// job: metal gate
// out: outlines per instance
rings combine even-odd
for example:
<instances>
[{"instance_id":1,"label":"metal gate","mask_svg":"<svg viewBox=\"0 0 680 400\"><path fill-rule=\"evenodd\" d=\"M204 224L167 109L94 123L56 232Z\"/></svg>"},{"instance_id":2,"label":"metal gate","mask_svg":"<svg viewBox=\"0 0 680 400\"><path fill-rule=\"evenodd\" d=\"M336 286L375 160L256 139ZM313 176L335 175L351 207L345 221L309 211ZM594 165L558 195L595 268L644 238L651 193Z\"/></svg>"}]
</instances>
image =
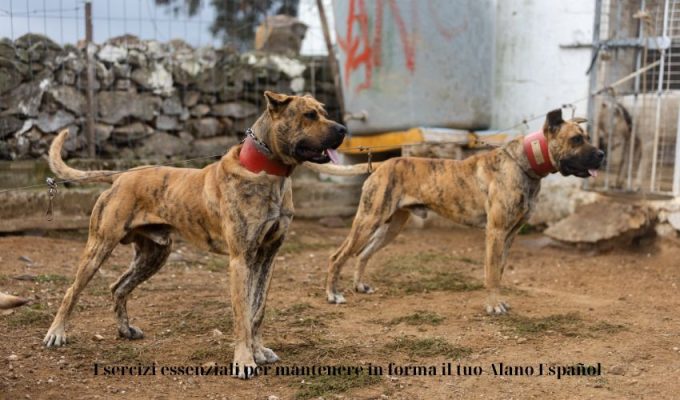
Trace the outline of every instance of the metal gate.
<instances>
[{"instance_id":1,"label":"metal gate","mask_svg":"<svg viewBox=\"0 0 680 400\"><path fill-rule=\"evenodd\" d=\"M678 112L680 103L680 0L597 0L593 44L593 64L591 68L589 115L594 139L607 153L607 163L601 176L590 185L591 189L612 192L632 192L680 196L680 116Z\"/></svg>"}]
</instances>

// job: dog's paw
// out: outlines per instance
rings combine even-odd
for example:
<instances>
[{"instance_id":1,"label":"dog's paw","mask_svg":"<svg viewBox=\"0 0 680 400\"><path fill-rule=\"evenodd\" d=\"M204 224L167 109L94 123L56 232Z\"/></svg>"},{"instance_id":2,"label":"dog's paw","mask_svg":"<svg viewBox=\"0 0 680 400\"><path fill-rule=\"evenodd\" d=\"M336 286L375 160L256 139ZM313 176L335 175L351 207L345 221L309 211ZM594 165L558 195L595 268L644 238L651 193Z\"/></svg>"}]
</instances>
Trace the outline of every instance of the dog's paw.
<instances>
[{"instance_id":1,"label":"dog's paw","mask_svg":"<svg viewBox=\"0 0 680 400\"><path fill-rule=\"evenodd\" d=\"M254 352L254 357L257 364L273 363L279 361L279 358L274 351L265 347L261 347Z\"/></svg>"},{"instance_id":2,"label":"dog's paw","mask_svg":"<svg viewBox=\"0 0 680 400\"><path fill-rule=\"evenodd\" d=\"M355 285L355 291L359 293L367 294L371 294L375 292L375 290L370 286L364 283L360 282Z\"/></svg>"},{"instance_id":3,"label":"dog's paw","mask_svg":"<svg viewBox=\"0 0 680 400\"><path fill-rule=\"evenodd\" d=\"M64 327L60 328L50 328L43 340L43 344L47 347L57 347L65 345L67 342Z\"/></svg>"},{"instance_id":4,"label":"dog's paw","mask_svg":"<svg viewBox=\"0 0 680 400\"><path fill-rule=\"evenodd\" d=\"M131 325L127 327L119 327L118 332L119 332L119 336L127 339L132 340L142 339L144 336L144 334L142 330L134 326Z\"/></svg>"},{"instance_id":5,"label":"dog's paw","mask_svg":"<svg viewBox=\"0 0 680 400\"><path fill-rule=\"evenodd\" d=\"M247 362L243 363L239 362L236 362L237 368L234 369L234 373L232 376L235 378L244 379L251 379L257 376L257 363L250 361L252 362Z\"/></svg>"},{"instance_id":6,"label":"dog's paw","mask_svg":"<svg viewBox=\"0 0 680 400\"><path fill-rule=\"evenodd\" d=\"M344 297L341 293L331 293L327 295L327 299L328 303L333 304L342 304L346 303L346 301Z\"/></svg>"},{"instance_id":7,"label":"dog's paw","mask_svg":"<svg viewBox=\"0 0 680 400\"><path fill-rule=\"evenodd\" d=\"M505 314L510 310L510 306L508 303L501 301L498 302L494 304L496 305L487 304L485 308L488 315L501 315Z\"/></svg>"}]
</instances>

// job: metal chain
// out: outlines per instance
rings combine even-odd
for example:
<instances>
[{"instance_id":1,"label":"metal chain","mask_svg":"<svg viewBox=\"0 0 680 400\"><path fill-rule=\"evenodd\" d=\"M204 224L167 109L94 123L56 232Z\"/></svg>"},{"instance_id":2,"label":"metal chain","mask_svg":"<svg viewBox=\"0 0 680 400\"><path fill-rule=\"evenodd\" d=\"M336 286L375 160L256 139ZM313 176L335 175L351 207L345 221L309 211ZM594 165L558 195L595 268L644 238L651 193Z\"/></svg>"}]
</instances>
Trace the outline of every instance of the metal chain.
<instances>
[{"instance_id":1,"label":"metal chain","mask_svg":"<svg viewBox=\"0 0 680 400\"><path fill-rule=\"evenodd\" d=\"M48 221L52 221L53 217L53 202L54 198L58 192L57 184L54 178L49 177L45 180L48 187L48 205L46 215Z\"/></svg>"},{"instance_id":2,"label":"metal chain","mask_svg":"<svg viewBox=\"0 0 680 400\"><path fill-rule=\"evenodd\" d=\"M273 155L273 153L266 144L266 143L256 136L251 128L247 128L246 131L246 135L252 139L259 150L264 153L269 157L271 158Z\"/></svg>"}]
</instances>

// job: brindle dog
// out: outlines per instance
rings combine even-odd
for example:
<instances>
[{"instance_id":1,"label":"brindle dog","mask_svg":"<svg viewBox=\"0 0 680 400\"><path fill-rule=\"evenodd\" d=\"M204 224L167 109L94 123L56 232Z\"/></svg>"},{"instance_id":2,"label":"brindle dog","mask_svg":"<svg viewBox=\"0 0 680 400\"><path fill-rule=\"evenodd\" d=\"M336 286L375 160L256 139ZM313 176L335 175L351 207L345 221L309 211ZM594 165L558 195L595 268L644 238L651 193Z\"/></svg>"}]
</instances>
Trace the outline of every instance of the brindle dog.
<instances>
[{"instance_id":1,"label":"brindle dog","mask_svg":"<svg viewBox=\"0 0 680 400\"><path fill-rule=\"evenodd\" d=\"M274 362L278 360L277 354L262 344L262 324L274 257L283 241L294 212L289 177L250 172L239 163L240 145L234 147L218 161L202 169L162 167L133 170L114 175L107 171L81 171L70 168L62 161L60 152L68 133L61 132L50 147L49 159L52 170L61 178L113 183L98 199L91 215L88 241L79 264L74 282L67 292L56 316L44 339L45 346L60 346L66 343L65 324L83 290L94 274L119 243L134 245L134 258L128 270L111 286L119 335L129 339L139 339L144 336L140 329L129 324L126 302L133 289L156 273L163 265L171 252L172 234L177 233L196 246L221 254L229 254L231 304L234 316L235 349L234 360L240 366L239 377L248 378L244 367L254 368L257 363ZM271 151L273 157L291 168L305 161L324 163L330 161L326 150L338 148L344 138L347 128L328 119L322 104L308 96L302 97L266 92L267 109L253 125L252 131Z\"/></svg>"},{"instance_id":2,"label":"brindle dog","mask_svg":"<svg viewBox=\"0 0 680 400\"><path fill-rule=\"evenodd\" d=\"M486 309L489 314L504 314L509 308L508 304L499 298L500 281L507 252L518 230L527 219L539 192L541 176L534 173L524 152L522 138L518 138L495 150L476 155L461 161L405 157L391 159L382 163L364 183L360 203L349 235L337 251L330 257L326 287L327 298L330 303L344 303L345 299L337 289L337 282L342 266L350 256L358 256L354 285L356 292L370 293L374 290L362 280L369 258L396 237L412 213L425 217L428 209L461 224L486 228L485 284L488 294ZM563 175L590 176L589 170L599 169L605 154L589 143L587 134L579 125L584 119L563 121L561 109L548 113L543 129L548 145L549 156L554 167ZM349 167L307 165L316 171L339 175L353 175L367 172L366 163Z\"/></svg>"}]
</instances>

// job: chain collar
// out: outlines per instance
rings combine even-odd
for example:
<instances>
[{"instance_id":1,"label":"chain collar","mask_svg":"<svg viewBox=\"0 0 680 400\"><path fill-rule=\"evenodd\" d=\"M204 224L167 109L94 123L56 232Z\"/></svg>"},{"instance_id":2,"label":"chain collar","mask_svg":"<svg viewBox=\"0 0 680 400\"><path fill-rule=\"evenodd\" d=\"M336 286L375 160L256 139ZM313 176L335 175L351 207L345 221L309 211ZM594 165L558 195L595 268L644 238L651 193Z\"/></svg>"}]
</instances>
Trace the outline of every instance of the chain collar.
<instances>
[{"instance_id":1,"label":"chain collar","mask_svg":"<svg viewBox=\"0 0 680 400\"><path fill-rule=\"evenodd\" d=\"M270 158L273 156L273 153L266 144L266 143L256 136L253 131L252 128L247 128L245 132L247 136L251 138L258 149L261 152Z\"/></svg>"}]
</instances>

